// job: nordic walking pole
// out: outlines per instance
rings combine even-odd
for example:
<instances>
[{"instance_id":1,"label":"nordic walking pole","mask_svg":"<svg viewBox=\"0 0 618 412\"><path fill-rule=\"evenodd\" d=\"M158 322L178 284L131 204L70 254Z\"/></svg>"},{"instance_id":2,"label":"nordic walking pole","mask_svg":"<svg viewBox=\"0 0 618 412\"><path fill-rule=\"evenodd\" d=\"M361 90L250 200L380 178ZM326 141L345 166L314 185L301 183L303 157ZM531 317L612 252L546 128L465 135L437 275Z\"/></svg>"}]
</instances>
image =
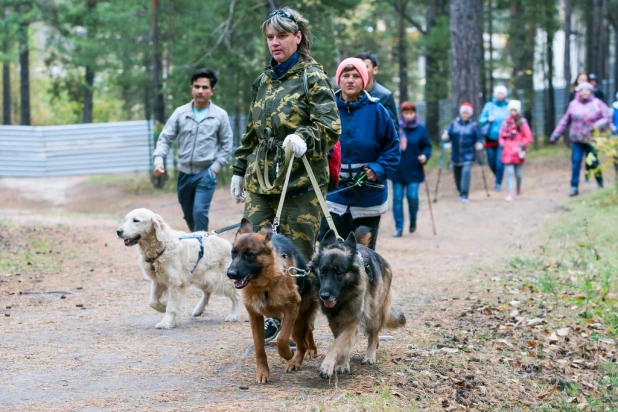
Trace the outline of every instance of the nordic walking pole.
<instances>
[{"instance_id":1,"label":"nordic walking pole","mask_svg":"<svg viewBox=\"0 0 618 412\"><path fill-rule=\"evenodd\" d=\"M484 187L488 198L489 197L491 196L489 192L486 179L484 161L481 161L482 154L479 154L479 163L481 166L482 174L482 178L484 183ZM486 154L484 150L482 152L486 157Z\"/></svg>"},{"instance_id":2,"label":"nordic walking pole","mask_svg":"<svg viewBox=\"0 0 618 412\"><path fill-rule=\"evenodd\" d=\"M437 203L438 194L440 179L444 163L444 162L445 151L444 142L442 142L441 147L441 151L439 163L438 175L436 183L433 202Z\"/></svg>"},{"instance_id":3,"label":"nordic walking pole","mask_svg":"<svg viewBox=\"0 0 618 412\"><path fill-rule=\"evenodd\" d=\"M432 207L432 202L431 202L429 186L427 178L425 171L425 166L426 165L422 164L422 168L424 176L426 190L429 207L430 215L432 223L433 233L435 235L437 235L434 217Z\"/></svg>"}]
</instances>

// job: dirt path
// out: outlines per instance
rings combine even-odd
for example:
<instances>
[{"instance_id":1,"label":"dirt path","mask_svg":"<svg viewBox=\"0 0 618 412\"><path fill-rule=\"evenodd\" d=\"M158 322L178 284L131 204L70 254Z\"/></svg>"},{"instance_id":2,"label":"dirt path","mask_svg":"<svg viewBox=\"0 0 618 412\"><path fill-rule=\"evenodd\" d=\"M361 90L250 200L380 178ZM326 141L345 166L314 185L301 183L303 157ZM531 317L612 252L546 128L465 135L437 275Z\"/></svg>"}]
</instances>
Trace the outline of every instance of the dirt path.
<instances>
[{"instance_id":1,"label":"dirt path","mask_svg":"<svg viewBox=\"0 0 618 412\"><path fill-rule=\"evenodd\" d=\"M378 249L394 267L395 304L405 312L409 325L403 330L382 332L390 337L381 343L377 367L360 367L363 339L356 345L351 374L329 384L316 375L322 357L305 363L302 372L286 374L274 347L268 348L272 382L265 386L254 385L255 363L249 323L243 308L241 323L223 323L230 302L215 296L201 319L189 319L190 307L198 301L194 294L176 330L164 331L153 328L161 316L148 307L148 282L141 278L136 262L136 249L125 248L113 233L126 212L136 207L147 207L156 211L175 227L184 228L182 217L174 195L142 196L126 195L118 185L90 184L84 179L0 179L0 189L4 195L0 202L0 253L0 304L6 315L0 323L0 371L3 377L0 404L7 410L275 410L290 409L308 410L325 405L338 388L353 394L368 393L395 373L389 354L406 350L407 345L424 346L428 319L436 319L446 308L440 297L461 297L474 282L481 268L494 265L521 249L535 248L535 238L545 221L554 215L567 200L569 160L533 160L525 167L524 196L510 204L503 201L504 192L485 197L479 170L474 171L470 204L458 203L451 173L444 174L439 202L433 206L439 236L432 236L425 196L422 200L417 234L392 239L393 224L390 212L382 220ZM216 192L211 220L218 227L238 222L243 207L232 202L225 187ZM323 318L319 315L315 335L322 356L333 341ZM67 291L59 294L23 294L44 291ZM592 184L583 186L582 192L593 190ZM429 179L435 183L435 172Z\"/></svg>"}]
</instances>

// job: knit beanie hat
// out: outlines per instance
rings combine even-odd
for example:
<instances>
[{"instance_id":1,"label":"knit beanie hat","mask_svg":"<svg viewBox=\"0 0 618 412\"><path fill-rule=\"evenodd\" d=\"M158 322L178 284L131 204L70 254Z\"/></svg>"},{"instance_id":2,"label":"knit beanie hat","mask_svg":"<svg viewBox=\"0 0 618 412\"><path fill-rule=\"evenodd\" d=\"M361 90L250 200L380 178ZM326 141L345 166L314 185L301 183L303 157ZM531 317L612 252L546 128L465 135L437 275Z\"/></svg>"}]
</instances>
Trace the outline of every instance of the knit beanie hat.
<instances>
[{"instance_id":1,"label":"knit beanie hat","mask_svg":"<svg viewBox=\"0 0 618 412\"><path fill-rule=\"evenodd\" d=\"M494 95L496 98L498 94L503 94L503 95L506 99L508 92L506 87L502 85L499 85L494 88Z\"/></svg>"},{"instance_id":2,"label":"knit beanie hat","mask_svg":"<svg viewBox=\"0 0 618 412\"><path fill-rule=\"evenodd\" d=\"M508 107L509 111L512 110L516 110L518 114L521 114L521 101L517 100L510 100L508 104Z\"/></svg>"},{"instance_id":3,"label":"knit beanie hat","mask_svg":"<svg viewBox=\"0 0 618 412\"><path fill-rule=\"evenodd\" d=\"M339 87L341 87L340 82L340 77L347 66L353 66L357 70L360 75L363 82L363 89L367 84L368 80L368 76L367 67L364 61L358 58L345 58L339 65L337 69L335 78Z\"/></svg>"},{"instance_id":4,"label":"knit beanie hat","mask_svg":"<svg viewBox=\"0 0 618 412\"><path fill-rule=\"evenodd\" d=\"M471 116L474 112L474 110L472 104L468 102L464 102L460 107L460 113L464 113L466 112L470 114Z\"/></svg>"},{"instance_id":5,"label":"knit beanie hat","mask_svg":"<svg viewBox=\"0 0 618 412\"><path fill-rule=\"evenodd\" d=\"M595 88L588 82L582 82L577 86L575 90L578 92L584 89L587 89L591 91Z\"/></svg>"},{"instance_id":6,"label":"knit beanie hat","mask_svg":"<svg viewBox=\"0 0 618 412\"><path fill-rule=\"evenodd\" d=\"M402 102L400 107L401 111L401 112L406 111L412 111L417 112L416 107L413 102L405 101L403 102Z\"/></svg>"}]
</instances>

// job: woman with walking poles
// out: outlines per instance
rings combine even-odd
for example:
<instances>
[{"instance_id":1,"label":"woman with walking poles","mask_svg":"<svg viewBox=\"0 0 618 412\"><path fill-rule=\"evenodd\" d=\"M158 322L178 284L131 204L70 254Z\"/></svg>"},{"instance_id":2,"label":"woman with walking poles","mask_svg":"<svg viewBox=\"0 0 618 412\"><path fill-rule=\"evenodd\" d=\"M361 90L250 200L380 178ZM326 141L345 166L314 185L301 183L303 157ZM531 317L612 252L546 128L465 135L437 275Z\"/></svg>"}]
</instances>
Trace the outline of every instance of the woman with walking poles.
<instances>
[{"instance_id":1,"label":"woman with walking poles","mask_svg":"<svg viewBox=\"0 0 618 412\"><path fill-rule=\"evenodd\" d=\"M246 130L236 151L231 186L232 197L238 202L245 202L244 215L257 230L274 219L283 188L283 183L269 185L283 161L283 155L286 147L291 144L295 158L306 157L318 183L325 193L328 183L329 171L327 155L338 139L341 131L341 125L331 82L321 67L311 56L312 37L306 19L293 9L284 8L270 13L262 25L262 31L272 57L270 66L252 84L252 97ZM310 190L311 185L306 168L299 159L291 164L292 169L285 204L279 222L279 231L290 239L300 250L307 261L312 257L322 215L315 191ZM265 323L265 341L275 340L280 328L280 321L268 318Z\"/></svg>"},{"instance_id":2,"label":"woman with walking poles","mask_svg":"<svg viewBox=\"0 0 618 412\"><path fill-rule=\"evenodd\" d=\"M523 166L526 156L526 147L532 143L532 133L526 119L521 116L521 102L517 100L512 100L508 102L509 115L502 125L499 138L499 144L502 149L502 162L505 168L505 174L507 197L504 199L509 202L513 200L513 195L520 196L523 176ZM514 184L516 181L516 189L514 190Z\"/></svg>"},{"instance_id":3,"label":"woman with walking poles","mask_svg":"<svg viewBox=\"0 0 618 412\"><path fill-rule=\"evenodd\" d=\"M417 115L416 107L412 102L404 101L401 105L401 118L399 122L399 131L401 156L399 166L394 174L390 177L393 188L393 212L395 223L395 231L392 237L401 237L404 229L404 210L403 206L404 194L407 199L409 215L409 232L413 234L416 230L417 215L419 208L419 187L425 180L424 166L431 156L432 148L428 132L424 125L420 124Z\"/></svg>"},{"instance_id":4,"label":"woman with walking poles","mask_svg":"<svg viewBox=\"0 0 618 412\"><path fill-rule=\"evenodd\" d=\"M459 200L463 203L467 203L468 201L472 165L475 160L477 151L483 150L482 137L475 121L471 120L474 111L472 104L465 102L460 107L460 115L452 120L442 136L442 141L449 141L452 143L451 160L453 166L455 182L459 193Z\"/></svg>"},{"instance_id":5,"label":"woman with walking poles","mask_svg":"<svg viewBox=\"0 0 618 412\"><path fill-rule=\"evenodd\" d=\"M356 58L348 58L341 62L336 72L336 80L340 88L336 94L336 99L342 126L340 141L341 146L342 160L339 187L327 195L327 205L340 236L344 238L357 227L363 225L372 229L370 248L375 249L381 215L387 211L388 205L387 201L388 195L387 177L397 169L400 157L399 140L395 126L388 111L376 98L372 98L364 89L368 80L367 66L363 60ZM327 228L323 220L321 232L325 233ZM356 185L351 190L342 190L348 185Z\"/></svg>"},{"instance_id":6,"label":"woman with walking poles","mask_svg":"<svg viewBox=\"0 0 618 412\"><path fill-rule=\"evenodd\" d=\"M594 134L608 127L611 121L611 112L608 106L593 95L593 86L587 82L582 82L577 86L575 99L569 105L567 110L550 137L550 143L555 143L565 132L570 126L570 139L572 143L572 162L571 187L569 196L573 197L578 195L579 180L582 160L589 158L594 162L596 158L596 151L593 145L594 141ZM597 169L594 174L599 188L603 188L603 177L601 171Z\"/></svg>"},{"instance_id":7,"label":"woman with walking poles","mask_svg":"<svg viewBox=\"0 0 618 412\"><path fill-rule=\"evenodd\" d=\"M481 128L481 133L486 141L484 145L486 152L489 166L495 176L495 190L500 192L502 183L504 171L504 167L501 160L502 156L502 151L498 141L502 124L509 115L507 96L507 89L504 85L499 85L494 88L494 96L490 102L486 103L477 122Z\"/></svg>"}]
</instances>

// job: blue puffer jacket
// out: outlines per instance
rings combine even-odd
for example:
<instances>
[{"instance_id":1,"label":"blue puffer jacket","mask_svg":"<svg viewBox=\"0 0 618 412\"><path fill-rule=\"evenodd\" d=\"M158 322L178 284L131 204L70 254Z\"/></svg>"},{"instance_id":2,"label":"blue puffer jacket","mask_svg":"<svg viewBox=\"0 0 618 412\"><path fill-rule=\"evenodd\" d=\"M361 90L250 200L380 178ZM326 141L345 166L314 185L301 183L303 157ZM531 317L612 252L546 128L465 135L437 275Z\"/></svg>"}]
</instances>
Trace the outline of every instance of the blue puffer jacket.
<instances>
[{"instance_id":1,"label":"blue puffer jacket","mask_svg":"<svg viewBox=\"0 0 618 412\"><path fill-rule=\"evenodd\" d=\"M400 134L401 138L406 137L407 141L406 149L401 151L401 157L399 165L396 171L390 178L394 183L401 183L406 185L410 183L422 183L425 179L423 168L418 159L421 154L425 155L428 161L432 153L431 143L428 132L424 125L417 123L412 123L408 124L402 120L400 122Z\"/></svg>"},{"instance_id":2,"label":"blue puffer jacket","mask_svg":"<svg viewBox=\"0 0 618 412\"><path fill-rule=\"evenodd\" d=\"M460 164L474 161L476 152L475 147L475 143L482 143L482 137L475 121L469 120L465 122L459 117L457 118L451 121L447 130L449 139L452 143L451 162L455 164Z\"/></svg>"},{"instance_id":3,"label":"blue puffer jacket","mask_svg":"<svg viewBox=\"0 0 618 412\"><path fill-rule=\"evenodd\" d=\"M494 117L494 121L490 125L488 138L492 140L497 141L499 137L501 127L505 119L509 116L508 102L505 98L503 101L499 101L494 97L491 102L486 103L478 120L479 127L487 124L489 117Z\"/></svg>"},{"instance_id":4,"label":"blue puffer jacket","mask_svg":"<svg viewBox=\"0 0 618 412\"><path fill-rule=\"evenodd\" d=\"M347 178L356 176L363 166L369 167L376 175L379 180L374 183L384 184L384 188L376 188L363 185L355 189L328 195L326 200L344 205L359 207L368 207L379 206L386 202L388 195L387 177L395 171L399 163L400 157L399 138L388 110L377 99L370 97L365 91L359 100L351 103L344 102L341 98L341 91L337 91L336 97L342 128L342 132L339 139L341 145L342 161L340 176L340 184Z\"/></svg>"}]
</instances>

